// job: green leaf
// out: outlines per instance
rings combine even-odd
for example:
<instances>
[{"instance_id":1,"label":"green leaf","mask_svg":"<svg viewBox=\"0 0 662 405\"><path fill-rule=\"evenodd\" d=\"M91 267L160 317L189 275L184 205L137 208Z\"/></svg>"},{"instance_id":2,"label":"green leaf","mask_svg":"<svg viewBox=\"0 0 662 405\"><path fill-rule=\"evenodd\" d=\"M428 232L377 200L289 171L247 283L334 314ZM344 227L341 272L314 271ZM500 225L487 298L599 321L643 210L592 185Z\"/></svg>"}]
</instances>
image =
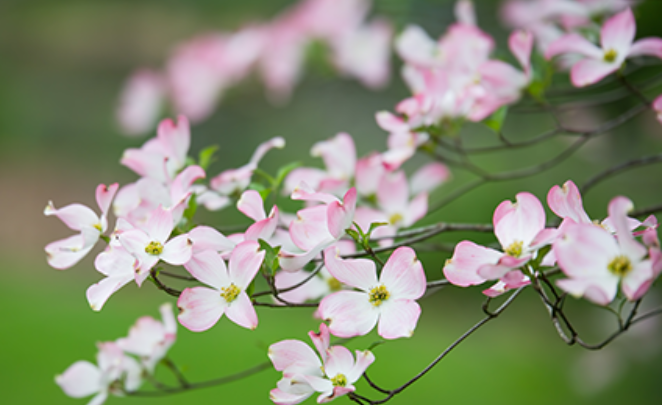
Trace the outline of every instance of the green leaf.
<instances>
[{"instance_id":1,"label":"green leaf","mask_svg":"<svg viewBox=\"0 0 662 405\"><path fill-rule=\"evenodd\" d=\"M279 267L279 259L278 255L280 251L281 246L273 247L267 242L262 239L258 239L258 243L260 244L260 248L266 252L264 261L263 263L266 268L271 271L271 275L275 273Z\"/></svg>"},{"instance_id":2,"label":"green leaf","mask_svg":"<svg viewBox=\"0 0 662 405\"><path fill-rule=\"evenodd\" d=\"M351 229L347 229L344 231L356 241L356 243L357 243L361 245L362 244L362 240L361 235L355 230Z\"/></svg>"},{"instance_id":3,"label":"green leaf","mask_svg":"<svg viewBox=\"0 0 662 405\"><path fill-rule=\"evenodd\" d=\"M276 179L275 179L269 174L263 170L258 168L257 168L255 169L254 169L253 173L262 177L272 186L276 185Z\"/></svg>"},{"instance_id":4,"label":"green leaf","mask_svg":"<svg viewBox=\"0 0 662 405\"><path fill-rule=\"evenodd\" d=\"M195 214L197 210L198 205L197 203L197 199L195 195L192 195L189 201L188 205L183 214L183 217L187 219L187 222L191 223Z\"/></svg>"},{"instance_id":5,"label":"green leaf","mask_svg":"<svg viewBox=\"0 0 662 405\"><path fill-rule=\"evenodd\" d=\"M508 108L507 106L503 106L500 108L491 115L484 120L483 119L483 123L494 131L494 132L498 133L500 132L504 122L507 115Z\"/></svg>"},{"instance_id":6,"label":"green leaf","mask_svg":"<svg viewBox=\"0 0 662 405\"><path fill-rule=\"evenodd\" d=\"M387 342L384 340L380 340L375 342L374 342L369 346L367 350L371 351L378 346Z\"/></svg>"},{"instance_id":7,"label":"green leaf","mask_svg":"<svg viewBox=\"0 0 662 405\"><path fill-rule=\"evenodd\" d=\"M275 185L276 187L280 186L288 174L295 169L302 166L302 162L293 162L291 163L286 165L280 168L277 173L276 178L276 183Z\"/></svg>"},{"instance_id":8,"label":"green leaf","mask_svg":"<svg viewBox=\"0 0 662 405\"><path fill-rule=\"evenodd\" d=\"M198 161L199 166L203 168L206 171L211 163L212 163L216 160L214 157L215 153L219 150L219 145L212 145L207 147L200 151Z\"/></svg>"},{"instance_id":9,"label":"green leaf","mask_svg":"<svg viewBox=\"0 0 662 405\"><path fill-rule=\"evenodd\" d=\"M246 290L246 294L250 297L251 297L255 289L255 277L252 282L250 284Z\"/></svg>"},{"instance_id":10,"label":"green leaf","mask_svg":"<svg viewBox=\"0 0 662 405\"><path fill-rule=\"evenodd\" d=\"M366 236L367 239L369 239L373 231L379 227L390 225L386 222L376 222L370 224L370 227Z\"/></svg>"}]
</instances>

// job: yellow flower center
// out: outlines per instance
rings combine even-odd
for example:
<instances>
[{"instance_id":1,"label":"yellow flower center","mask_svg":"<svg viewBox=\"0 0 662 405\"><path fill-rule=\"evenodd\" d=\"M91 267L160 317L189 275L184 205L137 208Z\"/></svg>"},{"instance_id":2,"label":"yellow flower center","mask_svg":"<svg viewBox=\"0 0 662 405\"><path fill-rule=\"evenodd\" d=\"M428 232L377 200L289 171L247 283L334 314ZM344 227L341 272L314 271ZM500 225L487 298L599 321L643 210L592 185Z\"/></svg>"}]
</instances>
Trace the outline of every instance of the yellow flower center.
<instances>
[{"instance_id":1,"label":"yellow flower center","mask_svg":"<svg viewBox=\"0 0 662 405\"><path fill-rule=\"evenodd\" d=\"M340 373L335 376L336 377L331 378L331 383L332 381L333 386L338 387L336 386L345 387L347 384L347 379L345 375Z\"/></svg>"},{"instance_id":2,"label":"yellow flower center","mask_svg":"<svg viewBox=\"0 0 662 405\"><path fill-rule=\"evenodd\" d=\"M100 223L95 224L93 225L95 229L96 229L100 232L102 232L102 227Z\"/></svg>"},{"instance_id":3,"label":"yellow flower center","mask_svg":"<svg viewBox=\"0 0 662 405\"><path fill-rule=\"evenodd\" d=\"M628 257L621 255L613 259L608 265L608 270L613 274L617 276L622 277L628 274L632 269L632 264Z\"/></svg>"},{"instance_id":4,"label":"yellow flower center","mask_svg":"<svg viewBox=\"0 0 662 405\"><path fill-rule=\"evenodd\" d=\"M521 241L515 241L509 246L505 249L505 253L509 256L514 257L516 258L521 256L523 249L523 242Z\"/></svg>"},{"instance_id":5,"label":"yellow flower center","mask_svg":"<svg viewBox=\"0 0 662 405\"><path fill-rule=\"evenodd\" d=\"M393 213L389 218L389 222L391 225L395 225L404 219L402 215L398 213Z\"/></svg>"},{"instance_id":6,"label":"yellow flower center","mask_svg":"<svg viewBox=\"0 0 662 405\"><path fill-rule=\"evenodd\" d=\"M145 247L145 252L152 255L159 255L161 254L163 250L163 245L159 242L157 241L153 241L149 243L147 247Z\"/></svg>"},{"instance_id":7,"label":"yellow flower center","mask_svg":"<svg viewBox=\"0 0 662 405\"><path fill-rule=\"evenodd\" d=\"M241 291L236 285L232 284L228 287L221 287L221 291L222 291L220 295L229 303L235 300Z\"/></svg>"},{"instance_id":8,"label":"yellow flower center","mask_svg":"<svg viewBox=\"0 0 662 405\"><path fill-rule=\"evenodd\" d=\"M610 49L606 51L605 50L603 58L605 62L610 62L610 63L615 61L618 55L615 49Z\"/></svg>"},{"instance_id":9,"label":"yellow flower center","mask_svg":"<svg viewBox=\"0 0 662 405\"><path fill-rule=\"evenodd\" d=\"M335 278L332 277L327 280L327 283L331 291L338 291L342 288L342 284Z\"/></svg>"},{"instance_id":10,"label":"yellow flower center","mask_svg":"<svg viewBox=\"0 0 662 405\"><path fill-rule=\"evenodd\" d=\"M369 302L375 306L379 306L390 297L390 293L388 291L385 286L381 285L374 288L370 291L369 298Z\"/></svg>"}]
</instances>

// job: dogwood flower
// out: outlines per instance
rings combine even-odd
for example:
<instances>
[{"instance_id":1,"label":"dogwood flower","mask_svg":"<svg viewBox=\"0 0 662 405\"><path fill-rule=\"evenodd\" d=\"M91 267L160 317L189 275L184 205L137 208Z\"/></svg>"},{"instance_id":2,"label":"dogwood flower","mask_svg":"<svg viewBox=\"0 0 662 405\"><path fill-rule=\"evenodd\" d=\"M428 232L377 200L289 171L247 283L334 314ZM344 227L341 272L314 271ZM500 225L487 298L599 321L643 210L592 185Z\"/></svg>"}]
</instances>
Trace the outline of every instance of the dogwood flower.
<instances>
[{"instance_id":1,"label":"dogwood flower","mask_svg":"<svg viewBox=\"0 0 662 405\"><path fill-rule=\"evenodd\" d=\"M625 197L616 197L609 203L609 214L616 231L616 239L610 232L599 226L579 223L570 223L562 229L558 238L554 241L553 248L560 268L570 278L557 281L557 285L574 296L583 297L600 305L608 305L616 295L619 283L625 296L632 301L639 299L645 294L659 272L660 260L655 260L659 255L659 248L653 247L648 249L634 239L628 223L627 212L633 208L632 202Z\"/></svg>"},{"instance_id":2,"label":"dogwood flower","mask_svg":"<svg viewBox=\"0 0 662 405\"><path fill-rule=\"evenodd\" d=\"M113 342L98 343L97 365L84 361L75 362L63 373L55 377L55 381L69 397L80 398L96 394L87 405L100 405L104 403L110 393L117 395L122 395L126 392L134 391L141 385L141 368L133 358L126 356L120 347Z\"/></svg>"},{"instance_id":3,"label":"dogwood flower","mask_svg":"<svg viewBox=\"0 0 662 405\"><path fill-rule=\"evenodd\" d=\"M76 235L50 243L45 248L49 265L57 269L66 269L74 265L84 257L94 246L101 236L108 228L107 215L112 200L118 188L118 183L108 186L101 184L96 188L96 200L102 216L98 216L89 208L80 204L71 204L59 209L55 208L51 201L43 211L46 216L55 215L71 229L81 233Z\"/></svg>"},{"instance_id":4,"label":"dogwood flower","mask_svg":"<svg viewBox=\"0 0 662 405\"><path fill-rule=\"evenodd\" d=\"M317 403L325 403L348 393L355 391L354 383L360 378L367 368L376 359L370 351L356 351L356 361L349 350L342 346L329 346L330 337L329 330L325 324L321 324L319 333L309 332L310 337L314 344L322 360L315 353L308 345L298 340L287 340L275 343L269 347L269 357L277 371L283 371L283 378L278 382L277 387L270 392L270 397L273 402L279 405L292 405L300 403L316 392L322 393L317 399Z\"/></svg>"},{"instance_id":5,"label":"dogwood flower","mask_svg":"<svg viewBox=\"0 0 662 405\"><path fill-rule=\"evenodd\" d=\"M258 319L246 290L259 270L265 255L265 251L259 251L259 244L255 241L244 241L236 246L231 253L228 267L219 254L209 250L199 253L196 257L196 261L188 264L187 268L194 277L213 288L201 287L186 288L182 293L178 301L180 323L190 330L198 332L210 329L225 313L230 320L243 327L253 329L257 327Z\"/></svg>"},{"instance_id":6,"label":"dogwood flower","mask_svg":"<svg viewBox=\"0 0 662 405\"><path fill-rule=\"evenodd\" d=\"M426 291L426 280L424 270L413 249L406 247L397 248L386 262L378 280L374 261L365 259L343 260L334 246L326 250L324 255L326 268L341 283L354 287L360 291L339 291L324 298L319 306L319 314L322 319L329 321L329 329L334 336L349 337L368 334L378 323L378 334L386 339L394 339L402 337L410 337L413 333L420 315L420 307L416 302Z\"/></svg>"},{"instance_id":7,"label":"dogwood flower","mask_svg":"<svg viewBox=\"0 0 662 405\"><path fill-rule=\"evenodd\" d=\"M160 360L164 358L168 350L175 343L177 325L173 314L172 305L168 302L159 308L162 317L162 321L158 321L151 317L147 316L139 318L136 323L129 329L129 335L116 341L117 346L127 353L135 355L139 357L144 367L152 374L155 367Z\"/></svg>"},{"instance_id":8,"label":"dogwood flower","mask_svg":"<svg viewBox=\"0 0 662 405\"><path fill-rule=\"evenodd\" d=\"M644 55L654 56L662 59L662 38L652 37L641 39L635 42L636 24L631 9L627 9L610 18L602 25L600 38L602 47L598 47L579 34L573 33L565 35L549 45L544 55L548 59L560 54L577 53L586 57L574 64L571 70L571 81L577 87L583 87L597 82L620 68L624 61L628 58Z\"/></svg>"}]
</instances>

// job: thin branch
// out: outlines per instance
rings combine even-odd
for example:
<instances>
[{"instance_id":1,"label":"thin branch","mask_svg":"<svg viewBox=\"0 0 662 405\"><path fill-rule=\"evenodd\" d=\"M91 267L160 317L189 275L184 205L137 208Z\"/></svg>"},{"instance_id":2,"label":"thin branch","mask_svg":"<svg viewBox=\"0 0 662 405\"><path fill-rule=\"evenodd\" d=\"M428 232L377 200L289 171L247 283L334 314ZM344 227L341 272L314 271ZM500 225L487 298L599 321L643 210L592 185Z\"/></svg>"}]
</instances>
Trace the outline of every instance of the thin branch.
<instances>
[{"instance_id":1,"label":"thin branch","mask_svg":"<svg viewBox=\"0 0 662 405\"><path fill-rule=\"evenodd\" d=\"M613 166L599 173L588 180L580 189L580 193L583 195L589 190L605 179L612 176L627 170L643 166L662 162L662 153L659 154L642 157L630 160L615 166Z\"/></svg>"}]
</instances>

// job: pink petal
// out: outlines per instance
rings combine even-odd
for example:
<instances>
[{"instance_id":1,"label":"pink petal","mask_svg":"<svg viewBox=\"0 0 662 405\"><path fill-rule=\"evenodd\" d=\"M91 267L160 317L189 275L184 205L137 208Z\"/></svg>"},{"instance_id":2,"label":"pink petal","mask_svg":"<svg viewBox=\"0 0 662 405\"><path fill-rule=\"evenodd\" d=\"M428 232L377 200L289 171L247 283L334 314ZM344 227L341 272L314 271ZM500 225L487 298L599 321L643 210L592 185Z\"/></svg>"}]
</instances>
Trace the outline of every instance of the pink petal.
<instances>
[{"instance_id":1,"label":"pink petal","mask_svg":"<svg viewBox=\"0 0 662 405\"><path fill-rule=\"evenodd\" d=\"M173 206L184 200L192 193L191 189L195 181L206 177L205 171L199 166L189 166L175 177L170 187L170 196Z\"/></svg>"},{"instance_id":2,"label":"pink petal","mask_svg":"<svg viewBox=\"0 0 662 405\"><path fill-rule=\"evenodd\" d=\"M55 377L55 381L63 390L68 396L76 398L86 397L102 390L101 381L102 376L98 368L94 365L86 361L77 361L65 370L64 373Z\"/></svg>"},{"instance_id":3,"label":"pink petal","mask_svg":"<svg viewBox=\"0 0 662 405\"><path fill-rule=\"evenodd\" d=\"M268 355L274 366L277 371L283 371L293 364L298 363L310 366L310 368L318 368L322 365L315 353L308 345L298 340L285 340L272 344L269 348Z\"/></svg>"},{"instance_id":4,"label":"pink petal","mask_svg":"<svg viewBox=\"0 0 662 405\"><path fill-rule=\"evenodd\" d=\"M644 38L637 41L632 45L628 54L628 57L634 57L638 56L647 55L653 56L662 59L662 38L654 37L650 37L648 38Z\"/></svg>"},{"instance_id":5,"label":"pink petal","mask_svg":"<svg viewBox=\"0 0 662 405\"><path fill-rule=\"evenodd\" d=\"M487 280L495 280L499 279L505 275L514 268L512 267L500 264L484 264L478 268L477 273L479 276Z\"/></svg>"},{"instance_id":6,"label":"pink petal","mask_svg":"<svg viewBox=\"0 0 662 405\"><path fill-rule=\"evenodd\" d=\"M304 401L306 399L312 395L315 391L310 388L310 392L299 394L289 393L281 390L277 388L270 390L270 399L277 405L294 405ZM297 385L303 385L302 383Z\"/></svg>"},{"instance_id":7,"label":"pink petal","mask_svg":"<svg viewBox=\"0 0 662 405\"><path fill-rule=\"evenodd\" d=\"M387 111L381 111L376 113L375 117L376 121L380 128L390 133L397 132L409 132L409 125L401 118Z\"/></svg>"},{"instance_id":8,"label":"pink petal","mask_svg":"<svg viewBox=\"0 0 662 405\"><path fill-rule=\"evenodd\" d=\"M350 291L340 291L326 297L321 301L318 311L321 318L329 322L329 331L335 336L344 338L367 334L373 329L379 317L379 308L374 306L370 302L366 293Z\"/></svg>"},{"instance_id":9,"label":"pink petal","mask_svg":"<svg viewBox=\"0 0 662 405\"><path fill-rule=\"evenodd\" d=\"M634 207L632 201L623 196L618 196L611 200L608 208L609 216L615 228L618 241L621 251L627 255L634 263L638 262L646 255L647 251L645 247L636 242L630 230L628 223L627 213L633 210Z\"/></svg>"},{"instance_id":10,"label":"pink petal","mask_svg":"<svg viewBox=\"0 0 662 405\"><path fill-rule=\"evenodd\" d=\"M607 305L613 300L616 295L618 283L618 279L563 279L557 281L557 285L563 290L576 297L583 297L599 305Z\"/></svg>"},{"instance_id":11,"label":"pink petal","mask_svg":"<svg viewBox=\"0 0 662 405\"><path fill-rule=\"evenodd\" d=\"M229 269L228 274L233 283L242 289L246 289L250 284L262 265L266 252L259 250L260 246L258 242L254 241L244 241L236 246L232 252L229 262Z\"/></svg>"},{"instance_id":12,"label":"pink petal","mask_svg":"<svg viewBox=\"0 0 662 405\"><path fill-rule=\"evenodd\" d=\"M618 54L627 55L636 33L636 24L631 9L627 9L615 15L607 20L603 25L601 29L601 42L603 50L607 51L611 50L615 50Z\"/></svg>"},{"instance_id":13,"label":"pink petal","mask_svg":"<svg viewBox=\"0 0 662 405\"><path fill-rule=\"evenodd\" d=\"M609 261L621 252L613 236L602 228L594 225L568 223L553 244L553 249L559 265L565 274L571 277L584 279L603 278L611 275L607 268Z\"/></svg>"},{"instance_id":14,"label":"pink petal","mask_svg":"<svg viewBox=\"0 0 662 405\"><path fill-rule=\"evenodd\" d=\"M340 259L337 247L331 246L324 251L324 255L325 265L333 277L342 283L354 287L358 288L367 292L378 284L375 265L373 261L365 259Z\"/></svg>"},{"instance_id":15,"label":"pink petal","mask_svg":"<svg viewBox=\"0 0 662 405\"><path fill-rule=\"evenodd\" d=\"M188 233L189 237L193 242L193 250L194 252L198 251L211 250L219 252L231 251L235 245L232 241L212 227L204 226L197 226Z\"/></svg>"},{"instance_id":16,"label":"pink petal","mask_svg":"<svg viewBox=\"0 0 662 405\"><path fill-rule=\"evenodd\" d=\"M267 152L274 148L281 149L285 147L285 140L281 137L274 137L265 142L261 143L256 149L252 156L251 155L250 163L257 165L261 160Z\"/></svg>"},{"instance_id":17,"label":"pink petal","mask_svg":"<svg viewBox=\"0 0 662 405\"><path fill-rule=\"evenodd\" d=\"M177 169L183 166L190 146L190 127L188 119L183 115L179 115L177 118L177 124L175 125L171 119L165 119L160 122L157 131L157 137L161 143L168 152L168 156L175 160Z\"/></svg>"},{"instance_id":18,"label":"pink petal","mask_svg":"<svg viewBox=\"0 0 662 405\"><path fill-rule=\"evenodd\" d=\"M618 69L620 65L619 63L609 63L602 60L590 59L585 59L576 63L571 70L571 79L574 86L579 87L583 87L597 82Z\"/></svg>"},{"instance_id":19,"label":"pink petal","mask_svg":"<svg viewBox=\"0 0 662 405\"><path fill-rule=\"evenodd\" d=\"M533 47L534 37L530 31L519 30L513 32L509 37L508 44L509 48L520 64L528 77L530 73L530 60L531 52Z\"/></svg>"},{"instance_id":20,"label":"pink petal","mask_svg":"<svg viewBox=\"0 0 662 405\"><path fill-rule=\"evenodd\" d=\"M430 192L445 182L450 178L450 172L447 166L441 163L433 162L422 167L413 174L409 182L411 195L417 195L422 192Z\"/></svg>"},{"instance_id":21,"label":"pink petal","mask_svg":"<svg viewBox=\"0 0 662 405\"><path fill-rule=\"evenodd\" d=\"M328 174L321 169L304 167L295 169L289 173L285 180L283 191L286 194L290 194L302 183L307 183L313 190L318 190L320 184L324 179L328 178Z\"/></svg>"},{"instance_id":22,"label":"pink petal","mask_svg":"<svg viewBox=\"0 0 662 405\"><path fill-rule=\"evenodd\" d=\"M224 299L220 296L219 291L203 287L195 287L193 288L187 288L183 291L178 300L179 313L178 319L181 324L190 330L196 332L207 330L217 323L223 314L227 305Z\"/></svg>"},{"instance_id":23,"label":"pink petal","mask_svg":"<svg viewBox=\"0 0 662 405\"><path fill-rule=\"evenodd\" d=\"M277 206L274 206L268 218L261 220L256 222L247 229L244 235L246 240L253 240L257 241L258 239L269 240L273 235L278 225L279 221L279 211Z\"/></svg>"},{"instance_id":24,"label":"pink petal","mask_svg":"<svg viewBox=\"0 0 662 405\"><path fill-rule=\"evenodd\" d=\"M164 79L159 73L145 69L141 69L131 74L131 75L124 84L120 98L120 104L117 110L117 118L124 133L128 135L141 135L153 130L155 124L162 105L166 90L166 84Z\"/></svg>"},{"instance_id":25,"label":"pink petal","mask_svg":"<svg viewBox=\"0 0 662 405\"><path fill-rule=\"evenodd\" d=\"M420 194L416 195L416 197L410 201L404 214L404 218L402 226L407 227L411 226L426 215L428 211L428 192L421 192Z\"/></svg>"},{"instance_id":26,"label":"pink petal","mask_svg":"<svg viewBox=\"0 0 662 405\"><path fill-rule=\"evenodd\" d=\"M603 58L603 51L595 45L579 34L572 33L563 36L550 44L545 52L545 58L549 60L553 57L561 54L574 53L583 55L593 59L600 60Z\"/></svg>"},{"instance_id":27,"label":"pink petal","mask_svg":"<svg viewBox=\"0 0 662 405\"><path fill-rule=\"evenodd\" d=\"M636 264L632 270L622 279L622 289L628 300L633 301L640 299L648 291L655 277L653 270L651 260L646 260Z\"/></svg>"},{"instance_id":28,"label":"pink petal","mask_svg":"<svg viewBox=\"0 0 662 405\"><path fill-rule=\"evenodd\" d=\"M328 231L336 240L345 235L345 230L351 227L353 220L357 199L356 187L353 187L345 193L342 203L335 201L328 204L327 213L327 221Z\"/></svg>"},{"instance_id":29,"label":"pink petal","mask_svg":"<svg viewBox=\"0 0 662 405\"><path fill-rule=\"evenodd\" d=\"M402 337L410 337L413 335L421 310L419 305L414 300L397 300L390 302L390 300L382 304L378 328L378 334L386 339L396 339Z\"/></svg>"},{"instance_id":30,"label":"pink petal","mask_svg":"<svg viewBox=\"0 0 662 405\"><path fill-rule=\"evenodd\" d=\"M377 198L379 206L384 210L388 212L404 212L407 208L409 197L409 191L408 182L405 173L402 171L396 171L398 172L386 173L381 178L377 191Z\"/></svg>"},{"instance_id":31,"label":"pink petal","mask_svg":"<svg viewBox=\"0 0 662 405\"><path fill-rule=\"evenodd\" d=\"M349 383L353 384L355 382L361 377L369 365L370 365L374 362L375 358L374 354L368 350L364 351L360 351L356 350L356 362L353 367L349 372L345 374Z\"/></svg>"},{"instance_id":32,"label":"pink petal","mask_svg":"<svg viewBox=\"0 0 662 405\"><path fill-rule=\"evenodd\" d=\"M134 275L133 272L128 274L107 277L89 287L86 292L86 297L91 308L95 311L100 311L105 303L112 294L134 279Z\"/></svg>"},{"instance_id":33,"label":"pink petal","mask_svg":"<svg viewBox=\"0 0 662 405\"><path fill-rule=\"evenodd\" d=\"M264 210L263 203L263 199L257 191L253 190L248 190L241 194L241 198L237 202L237 209L244 214L255 221L259 221L266 218L266 214Z\"/></svg>"},{"instance_id":34,"label":"pink petal","mask_svg":"<svg viewBox=\"0 0 662 405\"><path fill-rule=\"evenodd\" d=\"M59 270L63 270L71 267L80 261L91 250L93 246L84 247L85 241L82 234L77 234L64 239L49 243L45 248L48 263L52 267Z\"/></svg>"},{"instance_id":35,"label":"pink petal","mask_svg":"<svg viewBox=\"0 0 662 405\"><path fill-rule=\"evenodd\" d=\"M330 336L328 327L325 323L320 324L320 329L319 333L312 332L311 330L308 334L320 355L323 361L326 362L327 352L330 342Z\"/></svg>"},{"instance_id":36,"label":"pink petal","mask_svg":"<svg viewBox=\"0 0 662 405\"><path fill-rule=\"evenodd\" d=\"M334 178L347 179L351 178L354 174L356 161L356 154L354 142L351 136L346 133L338 133L335 137L328 140L316 143L311 150L311 155L317 157L322 157L329 175Z\"/></svg>"},{"instance_id":37,"label":"pink petal","mask_svg":"<svg viewBox=\"0 0 662 405\"><path fill-rule=\"evenodd\" d=\"M437 43L432 39L428 35L421 27L414 25L408 25L405 29L395 40L395 48L400 57L409 64L427 66L434 64L435 59L434 55L438 48Z\"/></svg>"},{"instance_id":38,"label":"pink petal","mask_svg":"<svg viewBox=\"0 0 662 405\"><path fill-rule=\"evenodd\" d=\"M530 243L534 238L545 226L545 212L543 207L539 200L530 193L523 192L517 194L517 201L514 205L514 209L501 217L498 221L494 223L495 229L495 233L502 247L506 250L512 243L519 242L523 242L525 247L528 247Z\"/></svg>"},{"instance_id":39,"label":"pink petal","mask_svg":"<svg viewBox=\"0 0 662 405\"><path fill-rule=\"evenodd\" d=\"M168 210L160 206L154 210L149 218L143 227L144 231L148 234L153 241L157 241L162 243L166 241L170 235L174 227L172 213Z\"/></svg>"},{"instance_id":40,"label":"pink petal","mask_svg":"<svg viewBox=\"0 0 662 405\"><path fill-rule=\"evenodd\" d=\"M235 300L229 303L225 311L226 317L238 325L248 329L254 330L258 324L258 320L257 315L249 297L243 290L236 298Z\"/></svg>"},{"instance_id":41,"label":"pink petal","mask_svg":"<svg viewBox=\"0 0 662 405\"><path fill-rule=\"evenodd\" d=\"M418 299L425 293L426 287L426 277L421 262L417 259L415 251L408 247L400 247L394 251L385 264L380 277L380 282L384 284L391 295L391 299Z\"/></svg>"},{"instance_id":42,"label":"pink petal","mask_svg":"<svg viewBox=\"0 0 662 405\"><path fill-rule=\"evenodd\" d=\"M302 209L297 212L297 219L291 222L289 228L290 235L295 245L303 250L309 250L323 241L333 239L328 229L327 220L327 206L318 206Z\"/></svg>"},{"instance_id":43,"label":"pink petal","mask_svg":"<svg viewBox=\"0 0 662 405\"><path fill-rule=\"evenodd\" d=\"M173 265L182 265L190 260L192 255L192 250L193 242L189 237L187 233L176 237L170 240L164 245L162 253L159 256L161 260Z\"/></svg>"},{"instance_id":44,"label":"pink petal","mask_svg":"<svg viewBox=\"0 0 662 405\"><path fill-rule=\"evenodd\" d=\"M227 275L227 269L225 263L221 258L219 254L211 250L207 250L195 254L188 263L185 264L185 267L190 273L194 277L198 280L218 290L222 287L227 285L231 282Z\"/></svg>"},{"instance_id":45,"label":"pink petal","mask_svg":"<svg viewBox=\"0 0 662 405\"><path fill-rule=\"evenodd\" d=\"M286 271L295 271L301 269L326 248L330 245L334 243L334 239L322 240L318 245L305 252L296 254L282 250L279 254L279 262L282 269Z\"/></svg>"},{"instance_id":46,"label":"pink petal","mask_svg":"<svg viewBox=\"0 0 662 405\"><path fill-rule=\"evenodd\" d=\"M312 201L327 204L338 200L338 198L330 194L323 192L318 192L313 188L309 185L303 182L292 191L291 198L294 200Z\"/></svg>"},{"instance_id":47,"label":"pink petal","mask_svg":"<svg viewBox=\"0 0 662 405\"><path fill-rule=\"evenodd\" d=\"M329 378L333 378L338 374L346 375L354 366L354 359L351 352L346 348L342 346L332 346L327 351L327 358L324 364L324 372Z\"/></svg>"},{"instance_id":48,"label":"pink petal","mask_svg":"<svg viewBox=\"0 0 662 405\"><path fill-rule=\"evenodd\" d=\"M118 183L114 183L109 186L102 184L98 185L96 191L96 200L99 207L103 215L106 215L108 211L113 198L119 187Z\"/></svg>"},{"instance_id":49,"label":"pink petal","mask_svg":"<svg viewBox=\"0 0 662 405\"><path fill-rule=\"evenodd\" d=\"M55 215L69 228L76 231L80 231L84 226L93 227L98 224L100 225L100 218L89 208L80 204L71 204L57 210L50 201L43 213L47 216Z\"/></svg>"},{"instance_id":50,"label":"pink petal","mask_svg":"<svg viewBox=\"0 0 662 405\"><path fill-rule=\"evenodd\" d=\"M472 0L458 0L455 5L454 9L454 13L457 21L462 24L476 26L476 17L474 8Z\"/></svg>"},{"instance_id":51,"label":"pink petal","mask_svg":"<svg viewBox=\"0 0 662 405\"><path fill-rule=\"evenodd\" d=\"M591 223L590 219L583 208L582 199L578 189L574 182L567 180L561 188L557 185L551 188L547 196L547 202L551 210L559 217L564 218L568 217L579 223Z\"/></svg>"},{"instance_id":52,"label":"pink petal","mask_svg":"<svg viewBox=\"0 0 662 405\"><path fill-rule=\"evenodd\" d=\"M371 195L376 193L378 186L379 180L385 170L381 160L381 155L374 153L366 157L359 159L356 165L355 180L357 191L362 195ZM662 112L662 104L660 109Z\"/></svg>"},{"instance_id":53,"label":"pink petal","mask_svg":"<svg viewBox=\"0 0 662 405\"><path fill-rule=\"evenodd\" d=\"M476 273L479 267L485 264L495 264L504 254L492 249L481 246L469 241L462 241L456 245L454 253L451 259L447 260L443 270L446 279L452 283L463 287L481 284L487 280Z\"/></svg>"}]
</instances>

